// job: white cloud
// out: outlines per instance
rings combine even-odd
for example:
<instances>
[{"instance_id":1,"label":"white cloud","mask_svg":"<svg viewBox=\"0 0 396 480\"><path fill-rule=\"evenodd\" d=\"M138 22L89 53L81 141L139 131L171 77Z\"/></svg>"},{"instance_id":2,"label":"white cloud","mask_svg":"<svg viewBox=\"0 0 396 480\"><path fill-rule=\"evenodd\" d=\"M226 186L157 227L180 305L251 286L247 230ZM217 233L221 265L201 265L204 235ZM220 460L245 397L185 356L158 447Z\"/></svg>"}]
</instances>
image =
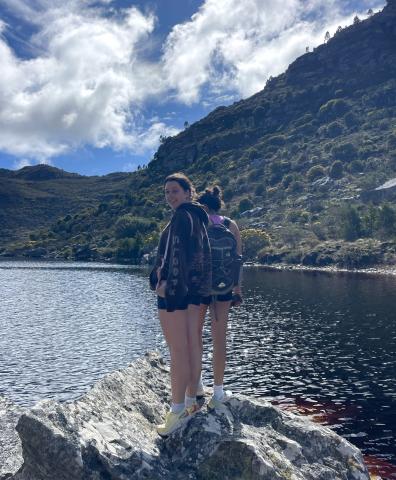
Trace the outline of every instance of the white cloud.
<instances>
[{"instance_id":1,"label":"white cloud","mask_svg":"<svg viewBox=\"0 0 396 480\"><path fill-rule=\"evenodd\" d=\"M30 160L23 158L22 159L16 160L14 163L14 169L16 169L17 170L27 166L31 166L35 163Z\"/></svg>"},{"instance_id":2,"label":"white cloud","mask_svg":"<svg viewBox=\"0 0 396 480\"><path fill-rule=\"evenodd\" d=\"M179 100L189 104L199 101L203 88L208 87L210 91L219 92L234 91L243 97L249 96L263 88L267 78L282 73L294 59L304 53L306 46L314 47L323 42L324 35L331 25L350 24L354 15L343 13L341 0L284 0L281 4L276 0L210 0L206 0L198 12L188 22L174 27L166 42L163 59L169 85L173 87ZM361 5L363 14L372 5L373 1L365 0Z\"/></svg>"},{"instance_id":3,"label":"white cloud","mask_svg":"<svg viewBox=\"0 0 396 480\"><path fill-rule=\"evenodd\" d=\"M139 143L137 151L141 153L147 151L154 152L158 145L160 136L167 137L176 135L180 130L174 127L169 126L162 122L154 122L149 129L143 132L139 136Z\"/></svg>"},{"instance_id":4,"label":"white cloud","mask_svg":"<svg viewBox=\"0 0 396 480\"><path fill-rule=\"evenodd\" d=\"M156 118L145 118L144 113L148 100L154 98L163 105L170 99L189 105L198 102L215 107L219 103L250 95L263 88L268 77L282 73L294 59L305 52L306 45L312 47L323 42L325 31L333 34L337 26L350 24L355 13L362 15L370 8L380 8L384 2L375 0L361 0L361 12L346 12L342 0L285 0L281 4L276 0L205 0L197 13L187 22L175 26L163 46L163 55L159 61L146 61L143 53L152 40L157 18L136 8L116 9L112 0L2 0L3 4L16 16L33 25L35 33L29 41L34 56L30 59L20 59L6 42L4 33L12 28L0 20L0 62L2 69L0 80L0 150L22 157L43 161L62 153L87 145L130 151L139 154L149 154L157 148L160 135L174 135L178 130L170 125L177 116L172 112Z\"/></svg>"},{"instance_id":5,"label":"white cloud","mask_svg":"<svg viewBox=\"0 0 396 480\"><path fill-rule=\"evenodd\" d=\"M110 146L115 149L140 148L140 135L144 127L140 114L140 108L148 97L156 94L163 89L158 66L146 62L139 57L137 50L153 30L155 19L152 15L145 16L135 8L124 10L122 17L106 18L91 10L70 8L71 3L65 7L58 7L42 12L40 30L31 41L46 54L29 60L21 60L16 57L4 40L0 38L0 61L2 65L2 75L0 79L0 149L10 153L44 159L88 143L96 147ZM19 0L17 5L22 13L24 2ZM32 14L27 6L25 13L28 18Z\"/></svg>"}]
</instances>

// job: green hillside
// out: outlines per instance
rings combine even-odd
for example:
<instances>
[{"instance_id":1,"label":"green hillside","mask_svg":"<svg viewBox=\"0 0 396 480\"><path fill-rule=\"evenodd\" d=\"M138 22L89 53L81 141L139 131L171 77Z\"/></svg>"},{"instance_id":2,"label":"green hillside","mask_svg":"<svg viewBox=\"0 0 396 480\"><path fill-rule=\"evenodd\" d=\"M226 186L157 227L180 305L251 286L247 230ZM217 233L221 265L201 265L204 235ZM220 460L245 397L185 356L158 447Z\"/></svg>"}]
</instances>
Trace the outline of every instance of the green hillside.
<instances>
[{"instance_id":1,"label":"green hillside","mask_svg":"<svg viewBox=\"0 0 396 480\"><path fill-rule=\"evenodd\" d=\"M98 203L111 200L123 193L129 184L128 179L131 174L113 174L102 177L87 177L69 173L47 165L39 165L32 167L25 167L17 171L12 171L0 169L0 246L4 246L11 242L27 240L29 233L38 228L48 228L60 217L67 213L74 214L84 209L98 205Z\"/></svg>"},{"instance_id":2,"label":"green hillside","mask_svg":"<svg viewBox=\"0 0 396 480\"><path fill-rule=\"evenodd\" d=\"M392 0L381 12L340 31L326 43L300 57L280 76L270 79L262 91L229 107L220 107L176 136L165 139L147 168L131 174L115 174L102 177L82 177L43 166L26 168L14 173L0 169L0 220L1 229L0 251L4 255L20 255L132 261L151 251L155 244L159 229L170 215L162 199L162 182L165 175L179 169L191 176L199 189L216 182L222 186L229 214L237 218L245 233L248 257L267 262L305 263L311 265L337 264L350 267L395 262L396 212L396 187L376 188L396 177L396 3Z\"/></svg>"}]
</instances>

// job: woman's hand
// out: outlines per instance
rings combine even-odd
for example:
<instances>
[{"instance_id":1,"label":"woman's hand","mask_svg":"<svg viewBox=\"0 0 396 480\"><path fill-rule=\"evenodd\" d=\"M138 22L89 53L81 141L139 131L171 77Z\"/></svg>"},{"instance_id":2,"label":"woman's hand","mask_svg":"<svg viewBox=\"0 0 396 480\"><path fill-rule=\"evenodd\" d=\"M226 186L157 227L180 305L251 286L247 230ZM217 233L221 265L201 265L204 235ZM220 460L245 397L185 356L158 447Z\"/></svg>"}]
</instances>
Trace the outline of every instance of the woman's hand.
<instances>
[{"instance_id":1,"label":"woman's hand","mask_svg":"<svg viewBox=\"0 0 396 480\"><path fill-rule=\"evenodd\" d=\"M233 294L231 304L232 307L236 307L240 306L243 302L241 287L237 286L233 288Z\"/></svg>"}]
</instances>

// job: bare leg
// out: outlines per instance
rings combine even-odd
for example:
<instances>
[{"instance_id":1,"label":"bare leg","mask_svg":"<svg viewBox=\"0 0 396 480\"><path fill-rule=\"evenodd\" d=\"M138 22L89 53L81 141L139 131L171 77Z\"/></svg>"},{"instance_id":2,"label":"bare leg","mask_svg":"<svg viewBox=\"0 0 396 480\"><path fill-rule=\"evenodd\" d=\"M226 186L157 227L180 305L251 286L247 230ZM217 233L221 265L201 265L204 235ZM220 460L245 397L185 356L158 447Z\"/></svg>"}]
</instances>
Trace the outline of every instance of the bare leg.
<instances>
[{"instance_id":1,"label":"bare leg","mask_svg":"<svg viewBox=\"0 0 396 480\"><path fill-rule=\"evenodd\" d=\"M200 308L199 317L200 315L198 326L198 335L200 344L201 356L202 358L203 352L203 342L202 338L203 334L203 330L205 319L206 314L208 307L207 305L202 304L201 303Z\"/></svg>"},{"instance_id":2,"label":"bare leg","mask_svg":"<svg viewBox=\"0 0 396 480\"><path fill-rule=\"evenodd\" d=\"M197 388L201 372L202 364L202 334L199 336L201 321L200 310L200 306L194 305L189 305L187 312L188 316L187 323L189 356L190 368L190 376L186 392L189 397L195 397L197 392Z\"/></svg>"},{"instance_id":3,"label":"bare leg","mask_svg":"<svg viewBox=\"0 0 396 480\"><path fill-rule=\"evenodd\" d=\"M228 317L231 303L230 301L222 302L224 301L217 301L210 305L211 319L211 327L213 346L213 367L214 385L223 385L226 358L226 338Z\"/></svg>"},{"instance_id":4,"label":"bare leg","mask_svg":"<svg viewBox=\"0 0 396 480\"><path fill-rule=\"evenodd\" d=\"M173 312L168 312L165 310L159 310L159 315L160 321L164 335L170 351L171 363L171 380L172 402L178 404L183 403L187 386L190 381L191 371L189 349L188 322L188 310L177 310Z\"/></svg>"}]
</instances>

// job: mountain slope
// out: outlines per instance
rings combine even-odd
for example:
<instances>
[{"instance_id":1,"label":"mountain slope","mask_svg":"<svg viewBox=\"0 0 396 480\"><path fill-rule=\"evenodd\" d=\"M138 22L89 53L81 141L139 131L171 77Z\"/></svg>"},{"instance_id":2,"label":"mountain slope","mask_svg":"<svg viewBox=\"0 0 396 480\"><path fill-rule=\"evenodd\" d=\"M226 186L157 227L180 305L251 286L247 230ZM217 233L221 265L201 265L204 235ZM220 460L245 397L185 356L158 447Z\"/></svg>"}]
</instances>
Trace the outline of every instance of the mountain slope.
<instances>
[{"instance_id":1,"label":"mountain slope","mask_svg":"<svg viewBox=\"0 0 396 480\"><path fill-rule=\"evenodd\" d=\"M0 246L9 242L27 238L28 233L38 228L47 228L61 216L68 214L74 214L85 208L91 207L105 201L115 198L128 188L131 174L113 174L102 177L86 177L71 173L46 165L38 165L33 167L25 167L17 171L11 171L0 168Z\"/></svg>"},{"instance_id":2,"label":"mountain slope","mask_svg":"<svg viewBox=\"0 0 396 480\"><path fill-rule=\"evenodd\" d=\"M261 258L326 263L326 254L331 262L333 253L345 247L341 241L358 239L364 252L381 248L384 241L391 245L396 233L396 212L392 205L366 203L369 196L362 195L396 176L396 6L393 0L381 12L338 32L331 40L294 61L284 74L269 80L264 90L229 107L220 107L176 136L165 139L147 168L129 175L118 174L119 187L111 176L90 179L86 177L48 180L46 190L40 189L40 195L49 195L50 185L56 186L54 192L59 192L60 183L74 186L76 203L66 202L63 212L67 219L58 219L48 231L37 234L27 247L45 246L50 255L66 255L70 258L83 247L89 258L132 258L148 251L155 242L155 236L143 219L155 221L158 228L168 215L162 199L162 182L165 175L176 170L182 170L190 175L199 189L215 182L223 187L229 213L237 217L242 228L254 228L268 232L272 239L272 246L261 252ZM86 206L80 203L86 194L88 208L72 220L68 214ZM100 208L99 203L103 200L102 187L113 196ZM0 194L8 195L7 187L3 185ZM9 237L17 227L11 224ZM32 184L26 181L22 184L32 189ZM54 210L51 221L59 212ZM77 195L77 184L82 185ZM41 206L45 200L36 200ZM68 195L65 190L58 196Z\"/></svg>"}]
</instances>

